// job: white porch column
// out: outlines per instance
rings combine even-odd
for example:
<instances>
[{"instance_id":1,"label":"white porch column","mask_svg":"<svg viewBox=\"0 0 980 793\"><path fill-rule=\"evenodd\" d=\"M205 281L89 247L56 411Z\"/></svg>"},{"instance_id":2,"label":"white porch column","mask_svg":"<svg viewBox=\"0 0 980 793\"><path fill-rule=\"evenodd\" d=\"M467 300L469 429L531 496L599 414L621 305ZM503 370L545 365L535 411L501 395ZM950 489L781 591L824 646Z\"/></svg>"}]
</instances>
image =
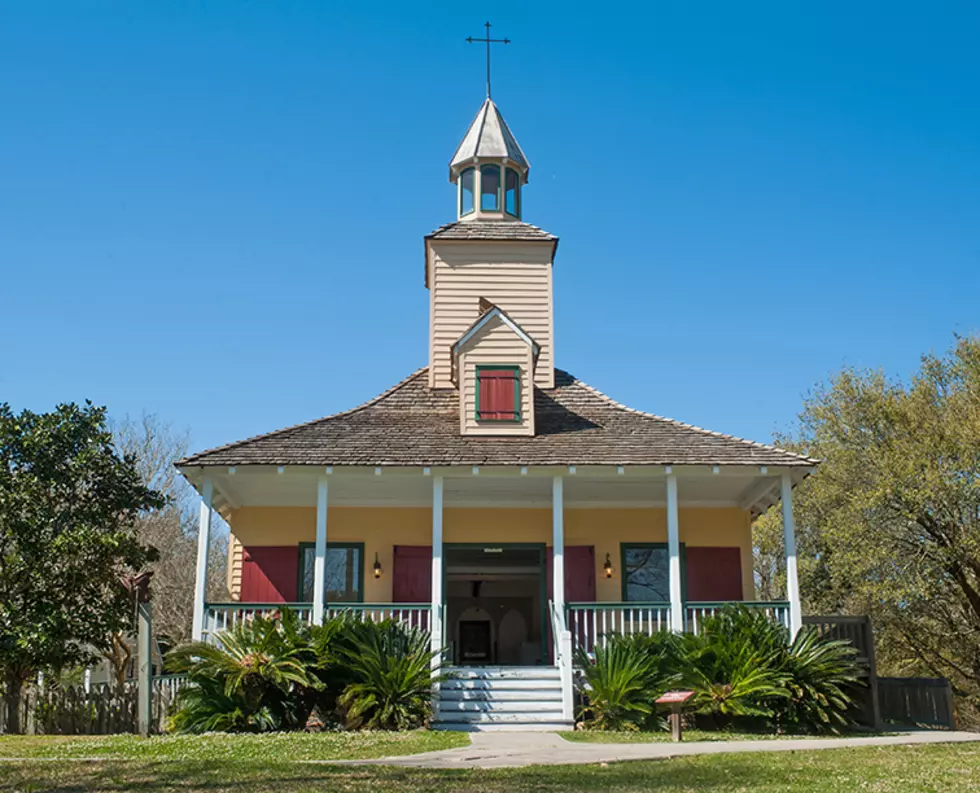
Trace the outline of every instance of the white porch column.
<instances>
[{"instance_id":1,"label":"white porch column","mask_svg":"<svg viewBox=\"0 0 980 793\"><path fill-rule=\"evenodd\" d=\"M792 505L792 479L790 471L784 471L782 475L781 488L782 514L783 520L787 583L787 600L789 600L791 637L795 637L802 626L802 612L799 587L795 533L795 528Z\"/></svg>"},{"instance_id":2,"label":"white porch column","mask_svg":"<svg viewBox=\"0 0 980 793\"><path fill-rule=\"evenodd\" d=\"M565 606L564 551L563 510L563 478L556 475L553 479L553 585L552 599L555 607L559 614L563 614Z\"/></svg>"},{"instance_id":3,"label":"white porch column","mask_svg":"<svg viewBox=\"0 0 980 793\"><path fill-rule=\"evenodd\" d=\"M201 507L200 511L196 574L192 627L192 640L201 641L204 635L205 605L207 586L207 571L209 552L210 529L212 520L213 481L210 475L206 475L203 481Z\"/></svg>"},{"instance_id":4,"label":"white porch column","mask_svg":"<svg viewBox=\"0 0 980 793\"><path fill-rule=\"evenodd\" d=\"M312 618L314 625L322 625L324 620L325 598L325 562L327 542L328 478L322 474L318 479L314 568Z\"/></svg>"},{"instance_id":5,"label":"white porch column","mask_svg":"<svg viewBox=\"0 0 980 793\"><path fill-rule=\"evenodd\" d=\"M680 633L684 631L684 606L682 596L682 578L679 530L677 478L675 474L668 468L666 479L666 495L669 571L669 587L671 608L670 613L670 626L672 631Z\"/></svg>"},{"instance_id":6,"label":"white porch column","mask_svg":"<svg viewBox=\"0 0 980 793\"><path fill-rule=\"evenodd\" d=\"M432 522L432 542L431 619L431 647L433 653L438 653L433 660L433 669L440 665L443 646L443 488L444 481L442 476L433 476Z\"/></svg>"}]
</instances>

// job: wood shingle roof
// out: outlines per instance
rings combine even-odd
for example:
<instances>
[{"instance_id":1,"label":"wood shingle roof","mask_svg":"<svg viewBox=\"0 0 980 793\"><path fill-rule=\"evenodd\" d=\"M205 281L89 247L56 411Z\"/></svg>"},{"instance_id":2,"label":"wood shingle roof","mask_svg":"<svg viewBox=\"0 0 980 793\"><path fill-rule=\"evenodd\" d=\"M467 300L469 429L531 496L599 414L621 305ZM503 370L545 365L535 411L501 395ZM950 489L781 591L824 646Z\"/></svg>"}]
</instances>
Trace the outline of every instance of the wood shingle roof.
<instances>
[{"instance_id":1,"label":"wood shingle roof","mask_svg":"<svg viewBox=\"0 0 980 793\"><path fill-rule=\"evenodd\" d=\"M816 460L766 445L710 431L625 407L565 372L555 369L555 389L535 389L535 436L461 436L459 428L459 393L454 389L430 390L425 367L363 405L338 414L192 455L177 463L182 466L289 465L345 466L562 465L721 465L810 466Z\"/></svg>"}]
</instances>

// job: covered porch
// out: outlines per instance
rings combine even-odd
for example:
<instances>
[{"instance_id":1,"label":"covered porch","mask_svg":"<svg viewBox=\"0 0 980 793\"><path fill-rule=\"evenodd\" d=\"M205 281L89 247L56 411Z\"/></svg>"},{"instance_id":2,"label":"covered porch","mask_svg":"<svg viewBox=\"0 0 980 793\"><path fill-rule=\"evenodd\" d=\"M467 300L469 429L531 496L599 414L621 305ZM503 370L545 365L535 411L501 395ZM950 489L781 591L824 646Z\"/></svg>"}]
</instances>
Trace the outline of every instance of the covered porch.
<instances>
[{"instance_id":1,"label":"covered porch","mask_svg":"<svg viewBox=\"0 0 980 793\"><path fill-rule=\"evenodd\" d=\"M394 619L431 632L433 645L452 664L570 665L576 647L590 649L614 633L698 630L699 621L731 601L761 610L794 632L802 625L792 515L792 487L811 471L805 466L599 466L312 467L282 466L190 467L182 471L202 495L193 636L205 640L252 616L288 609L314 624L342 612L371 620ZM787 601L756 603L752 578L750 525L753 516L782 500L788 576ZM232 531L229 584L231 602L206 603L209 532L215 509L228 520Z\"/></svg>"}]
</instances>

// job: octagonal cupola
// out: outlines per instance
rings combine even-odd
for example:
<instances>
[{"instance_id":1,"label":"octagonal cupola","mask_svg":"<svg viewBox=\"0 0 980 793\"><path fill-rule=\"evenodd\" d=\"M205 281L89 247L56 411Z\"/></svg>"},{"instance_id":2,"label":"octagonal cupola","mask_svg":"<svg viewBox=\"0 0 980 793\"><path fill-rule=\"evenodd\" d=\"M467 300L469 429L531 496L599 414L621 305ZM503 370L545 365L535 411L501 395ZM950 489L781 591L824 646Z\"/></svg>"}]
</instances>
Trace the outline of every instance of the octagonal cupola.
<instances>
[{"instance_id":1,"label":"octagonal cupola","mask_svg":"<svg viewBox=\"0 0 980 793\"><path fill-rule=\"evenodd\" d=\"M530 164L495 103L488 97L482 105L450 162L450 181L457 185L457 211L459 220L517 220L521 218L521 190L528 180Z\"/></svg>"}]
</instances>

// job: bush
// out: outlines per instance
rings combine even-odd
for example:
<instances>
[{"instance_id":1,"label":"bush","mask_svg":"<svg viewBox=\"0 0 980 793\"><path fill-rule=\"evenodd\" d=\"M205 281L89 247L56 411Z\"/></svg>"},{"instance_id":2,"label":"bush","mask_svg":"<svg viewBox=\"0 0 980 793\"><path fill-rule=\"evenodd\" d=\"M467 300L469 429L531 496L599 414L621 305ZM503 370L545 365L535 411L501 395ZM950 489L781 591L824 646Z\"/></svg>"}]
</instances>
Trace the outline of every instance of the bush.
<instances>
[{"instance_id":1,"label":"bush","mask_svg":"<svg viewBox=\"0 0 980 793\"><path fill-rule=\"evenodd\" d=\"M683 686L696 692L690 707L707 726L726 727L736 721L746 728L763 727L807 732L838 731L851 725L852 695L861 671L854 660L855 651L845 642L822 639L812 628L804 628L790 644L789 631L760 612L732 604L703 621L699 633L680 636L669 633L610 637L606 647L596 647L595 661L580 651L577 663L584 668L584 692L589 702L579 713L586 727L594 729L646 729L656 724L655 699L668 688Z\"/></svg>"},{"instance_id":2,"label":"bush","mask_svg":"<svg viewBox=\"0 0 980 793\"><path fill-rule=\"evenodd\" d=\"M337 702L347 727L354 729L396 730L418 728L427 723L431 714L433 654L428 633L405 627L393 622L363 622L353 627L339 648L339 654L353 679L344 689Z\"/></svg>"},{"instance_id":3,"label":"bush","mask_svg":"<svg viewBox=\"0 0 980 793\"><path fill-rule=\"evenodd\" d=\"M419 726L428 719L431 695L431 653L428 634L390 622L375 624L347 616L334 618L317 627L300 622L292 612L285 611L280 616L253 619L218 635L215 645L197 642L185 645L167 654L168 670L188 675L191 685L181 691L171 727L182 732L231 731L255 732L302 729L314 710L327 725L332 721L352 728L397 729Z\"/></svg>"},{"instance_id":4,"label":"bush","mask_svg":"<svg viewBox=\"0 0 980 793\"><path fill-rule=\"evenodd\" d=\"M673 662L672 636L664 634L660 637L634 636L630 637L614 636L609 638L606 644L597 646L594 651L594 660L580 649L576 663L583 669L583 696L586 701L578 714L587 728L599 730L633 730L652 727L658 722L654 701L678 680L679 676L668 671Z\"/></svg>"}]
</instances>

